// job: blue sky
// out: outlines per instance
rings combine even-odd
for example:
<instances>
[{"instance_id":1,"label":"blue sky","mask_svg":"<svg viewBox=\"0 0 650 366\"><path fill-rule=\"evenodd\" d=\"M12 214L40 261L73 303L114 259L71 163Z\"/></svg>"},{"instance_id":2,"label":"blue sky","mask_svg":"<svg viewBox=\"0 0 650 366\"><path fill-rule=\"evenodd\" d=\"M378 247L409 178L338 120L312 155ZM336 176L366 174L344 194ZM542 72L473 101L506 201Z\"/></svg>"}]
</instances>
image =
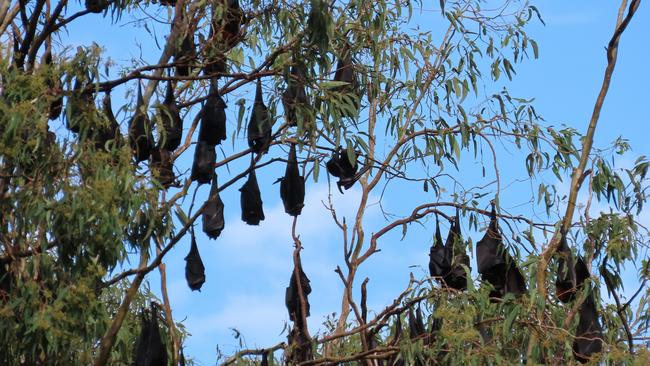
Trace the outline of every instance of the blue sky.
<instances>
[{"instance_id":1,"label":"blue sky","mask_svg":"<svg viewBox=\"0 0 650 366\"><path fill-rule=\"evenodd\" d=\"M214 365L217 346L227 354L240 346L231 329L236 328L241 332L246 347L266 347L287 339L282 332L288 319L284 305L284 291L290 277L292 244L290 233L291 217L285 214L279 196L279 185L270 184L284 172L284 165L259 172L266 217L259 227L246 226L240 219L239 192L230 188L223 196L226 209L226 228L217 241L210 241L200 232L198 239L200 252L206 265L207 280L201 292L190 292L184 280L184 257L189 249L189 238L180 242L166 258L169 290L175 319L182 320L192 336L185 343L186 353L202 365ZM605 48L612 32L618 7L616 2L599 0L561 1L539 1L535 2L547 26L533 22L526 32L538 42L540 58L517 65L517 74L512 82L504 78L487 86L493 92L507 86L512 95L535 99L536 110L553 126L567 125L585 131L606 65ZM596 147L604 147L620 135L629 139L633 150L620 164L629 164L637 155L650 155L647 105L649 97L650 70L647 66L650 59L647 37L650 32L650 10L643 4L621 40L618 63L596 134ZM308 182L306 206L299 220L298 229L304 244L303 265L312 283L310 330L315 335L327 316L340 310L341 283L334 271L337 265L342 265L340 234L322 204L330 192L322 172L319 183ZM380 242L381 252L373 257L358 274L357 283L369 275L369 308L378 312L406 286L411 271L417 276L425 275L433 228L431 220L425 227L411 226L408 237L401 242L399 233L388 235ZM112 26L95 16L89 16L70 28L67 37L76 44L101 43L117 63L127 63L131 58L156 59L158 51L143 27L134 32L132 27L123 25L131 20L126 18ZM530 199L530 188L524 183L513 185L509 194L502 196L503 209L520 214L531 214L519 206ZM356 187L342 195L332 186L331 197L339 213L351 220L360 196ZM382 206L399 215L410 213L411 208L404 203L417 200L407 191L382 198ZM503 173L511 181L525 178L521 157L515 152L500 157L503 168L516 163L516 171ZM385 222L377 204L379 196L372 196L367 218L369 231ZM236 126L234 102L241 97L253 98L242 93L228 97L230 131ZM416 18L424 24L440 15L424 12ZM190 150L176 165L190 167L192 154ZM462 169L479 169L468 153ZM149 278L153 290L158 289L158 273L153 271ZM197 204L205 199L209 187L199 189ZM483 233L466 232L476 242ZM643 222L650 223L647 211L640 216ZM591 215L607 207L594 205ZM424 8L436 8L439 1L432 1ZM229 174L221 169L222 181Z\"/></svg>"}]
</instances>

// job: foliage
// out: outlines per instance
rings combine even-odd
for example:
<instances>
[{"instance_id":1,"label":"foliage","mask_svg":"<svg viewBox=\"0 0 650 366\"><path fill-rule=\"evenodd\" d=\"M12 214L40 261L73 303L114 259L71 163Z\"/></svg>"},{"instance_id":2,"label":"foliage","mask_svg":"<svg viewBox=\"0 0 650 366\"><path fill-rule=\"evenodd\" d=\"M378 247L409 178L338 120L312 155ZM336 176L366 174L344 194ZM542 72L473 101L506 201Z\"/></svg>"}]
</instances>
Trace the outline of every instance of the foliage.
<instances>
[{"instance_id":1,"label":"foliage","mask_svg":"<svg viewBox=\"0 0 650 366\"><path fill-rule=\"evenodd\" d=\"M616 140L610 148L592 151L584 177L591 193L579 218L569 217L572 256L584 256L592 275L571 304L561 304L553 292L558 263L552 260L543 290L535 285L546 242L560 235L554 215L568 203L551 182L573 176L580 165L582 136L577 130L547 125L530 100L495 89L496 82L514 79L517 64L538 56L538 45L526 32L527 24L543 20L535 7L523 1L507 1L495 8L479 0L439 1L440 11L422 12L432 5L415 0L381 1L247 1L235 6L238 1L87 1L83 4L37 0L0 6L0 285L0 363L8 365L133 365L142 309L156 301L170 360L178 364L186 331L172 319L164 281L160 301L149 290L145 275L157 269L164 278L164 257L193 227L206 205L195 205L189 166L178 166L202 135L205 100L217 84L219 95L230 102L228 129L223 159L205 162L218 173L220 192L257 170L285 160L288 149L297 146L300 171L313 184L324 184L330 157L339 153L339 190L358 183L363 194L353 222L342 221L332 204L328 208L341 229L344 267L337 270L344 282L343 306L320 335L312 337L304 326L305 311L297 311L289 341L265 350L242 350L222 364L255 364L266 351L272 361L352 364L376 359L405 364L458 364L563 363L572 358L581 305L594 293L603 329L604 353L595 354L592 363L644 363L650 353L636 338L645 336L649 322L648 266L640 251L647 243L647 230L637 222L646 198L648 159L640 156L631 167L620 169L613 163L630 149L625 139ZM470 280L466 291L451 290L432 278L412 279L408 288L368 320L363 283L361 300L352 297L358 268L380 249L382 236L400 227L406 237L410 226L432 216L452 222L456 209L471 230L485 230L490 200L496 204L507 249L529 283L526 295L491 298L493 288L464 265ZM158 62L116 63L97 43L72 50L65 32L81 17L102 17L147 33L162 49ZM173 113L152 99L163 100L169 79L184 122L182 145L169 154L176 178L165 182L163 155L140 164L133 162L131 118L141 112L134 97L141 82L153 126L144 130L164 142ZM543 207L547 220L537 221L500 209L509 189L505 181L516 164L535 188L531 208ZM405 212L386 212L381 226L364 217L370 195L381 191L384 196L410 191ZM117 89L129 96L117 115L124 119L118 137L110 136L113 121L99 97ZM621 303L622 268L635 264L638 269L638 300ZM249 121L257 128L273 126L270 140L252 150L244 143ZM481 168L473 187L464 187L463 170L472 163ZM591 200L610 205L611 212L589 217ZM295 275L299 273L301 241L293 225ZM414 331L413 311L423 312L426 333ZM263 98L236 98L252 91L258 81L265 86ZM454 242L454 250L473 252L473 242ZM506 168L499 157L510 149L517 151ZM65 105L60 117L52 114L62 97ZM151 18L162 19L172 27L151 24ZM229 165L250 156L251 163L236 165ZM301 293L296 304L307 300Z\"/></svg>"}]
</instances>

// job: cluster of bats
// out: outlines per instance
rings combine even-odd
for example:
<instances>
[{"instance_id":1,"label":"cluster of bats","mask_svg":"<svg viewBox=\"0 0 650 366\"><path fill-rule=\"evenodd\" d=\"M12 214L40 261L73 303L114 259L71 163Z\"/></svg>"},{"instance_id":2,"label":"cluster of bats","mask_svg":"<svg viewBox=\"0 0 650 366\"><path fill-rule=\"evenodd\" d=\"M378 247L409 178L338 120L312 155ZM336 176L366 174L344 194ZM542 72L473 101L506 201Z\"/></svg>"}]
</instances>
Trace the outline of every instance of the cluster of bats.
<instances>
[{"instance_id":1,"label":"cluster of bats","mask_svg":"<svg viewBox=\"0 0 650 366\"><path fill-rule=\"evenodd\" d=\"M181 145L183 122L174 95L173 82L168 80L164 100L156 106L162 127L157 143L154 139L152 124L147 112L139 84L136 109L128 127L128 140L136 163L149 160L152 172L164 188L171 186L175 179L172 154ZM224 228L224 204L220 197L215 171L216 157L215 147L226 139L226 103L219 94L216 84L217 75L211 82L208 96L200 111L200 126L190 178L200 184L212 183L209 197L205 203L202 216L203 230L210 239L216 239ZM518 296L528 291L521 271L504 246L493 204L489 228L476 247L478 271L484 281L492 286L491 298L500 298L509 293ZM433 245L430 250L429 272L442 286L466 291L470 264L462 242L458 211L444 244L437 221ZM294 328L290 331L289 342L297 347L291 355L293 363L313 359L311 343L304 320L309 314L308 296L311 292L310 282L298 262L286 290L285 303ZM224 73L226 69L224 52L233 47L238 41L245 18L237 0L221 0L226 7L225 15L213 19L207 44L218 45L216 53L204 61L203 72L209 75ZM586 363L591 355L602 350L602 328L599 323L594 295L591 291L579 310L580 319L573 347L576 360ZM558 251L560 257L556 288L557 297L564 303L572 302L590 275L582 257L574 258L563 236ZM253 106L247 128L248 145L254 154L266 153L272 141L273 120L263 100L261 82L258 78ZM305 182L299 170L295 145L291 143L284 177L280 178L280 193L286 213L293 216L300 215L304 206ZM166 365L166 355L159 331L156 312L152 309L148 317L143 310L142 329L137 348L136 366ZM311 103L305 89L305 74L301 66L293 65L287 87L282 97L286 121L290 127L298 124L297 105L307 106ZM94 101L89 82L85 84L77 78L74 89L81 92L68 98L66 126L74 133L82 133L84 118L94 111ZM328 173L337 178L338 190L351 188L367 168L360 172L358 161L339 146L326 164ZM241 188L241 219L249 225L258 225L264 218L261 195L254 167L250 167L246 183ZM193 34L189 27L183 31L174 56L176 75L187 76L192 73L192 63L197 57ZM119 125L111 109L110 93L105 93L103 108L108 124L90 133L97 148L104 148L109 141L120 141ZM191 248L186 258L186 280L191 290L199 290L205 281L205 268L200 256L195 238L192 232ZM352 91L358 95L358 85L350 52L347 47L338 62L334 80L346 83L334 89L346 93ZM415 313L409 312L410 338L422 337L426 332L419 307ZM106 0L85 0L86 10L96 13L104 12L110 2ZM52 101L49 108L49 119L58 119L63 109L63 99L61 95ZM375 334L368 333L368 347L376 346ZM52 56L48 49L44 57L45 63L52 63ZM175 5L174 0L161 0L161 5ZM343 116L354 117L353 111L343 109ZM440 328L440 322L434 322L434 330Z\"/></svg>"},{"instance_id":2,"label":"cluster of bats","mask_svg":"<svg viewBox=\"0 0 650 366\"><path fill-rule=\"evenodd\" d=\"M489 227L482 239L476 244L476 255L479 274L484 281L492 286L491 298L498 299L508 294L519 296L527 291L526 281L514 258L506 250L499 227L495 207L493 203ZM461 236L458 210L445 243L443 244L438 223L436 223L436 231L430 253L429 267L430 275L444 286L458 290L467 290L467 273L470 265ZM579 308L579 322L573 347L574 357L581 363L587 362L592 355L602 351L603 330L599 322L594 292L590 290L586 299ZM568 303L574 300L591 275L581 256L575 259L567 244L566 237L562 236L559 250L558 271L556 279L556 295L561 302Z\"/></svg>"}]
</instances>

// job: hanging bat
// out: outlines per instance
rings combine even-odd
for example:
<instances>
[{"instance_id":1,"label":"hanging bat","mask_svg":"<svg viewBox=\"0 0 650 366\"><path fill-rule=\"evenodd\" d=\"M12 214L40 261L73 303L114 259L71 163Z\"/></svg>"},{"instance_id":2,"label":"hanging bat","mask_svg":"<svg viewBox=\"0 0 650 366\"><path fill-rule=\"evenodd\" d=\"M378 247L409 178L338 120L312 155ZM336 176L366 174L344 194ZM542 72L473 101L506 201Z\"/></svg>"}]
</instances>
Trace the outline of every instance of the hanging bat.
<instances>
[{"instance_id":1,"label":"hanging bat","mask_svg":"<svg viewBox=\"0 0 650 366\"><path fill-rule=\"evenodd\" d=\"M281 180L280 189L281 197L286 213L292 216L299 216L304 206L305 188L305 182L304 177L300 175L299 169L297 161L295 144L291 144L285 175Z\"/></svg>"},{"instance_id":2,"label":"hanging bat","mask_svg":"<svg viewBox=\"0 0 650 366\"><path fill-rule=\"evenodd\" d=\"M424 324L420 308L418 306L415 315L411 306L408 312L409 335L411 339L415 339L427 333Z\"/></svg>"},{"instance_id":3,"label":"hanging bat","mask_svg":"<svg viewBox=\"0 0 650 366\"><path fill-rule=\"evenodd\" d=\"M129 125L129 142L134 156L137 163L148 159L154 146L151 123L147 114L146 107L143 100L141 87L138 83L138 93L136 110L132 119Z\"/></svg>"},{"instance_id":4,"label":"hanging bat","mask_svg":"<svg viewBox=\"0 0 650 366\"><path fill-rule=\"evenodd\" d=\"M574 357L581 363L587 363L593 355L602 351L603 346L602 342L603 336L603 330L599 320L593 290L585 300L578 310L579 320L576 332L576 337L573 344L573 349Z\"/></svg>"},{"instance_id":5,"label":"hanging bat","mask_svg":"<svg viewBox=\"0 0 650 366\"><path fill-rule=\"evenodd\" d=\"M85 0L85 9L92 13L100 13L104 11L108 6L110 1L106 0Z\"/></svg>"},{"instance_id":6,"label":"hanging bat","mask_svg":"<svg viewBox=\"0 0 650 366\"><path fill-rule=\"evenodd\" d=\"M434 241L430 249L429 258L429 271L431 277L436 277L436 280L441 281L443 276L447 275L451 270L451 264L449 261L452 256L443 243L440 231L439 223L436 216L436 231L434 237Z\"/></svg>"},{"instance_id":7,"label":"hanging bat","mask_svg":"<svg viewBox=\"0 0 650 366\"><path fill-rule=\"evenodd\" d=\"M574 262L572 253L568 246L565 234L562 234L557 252L558 257L558 268L556 276L556 295L561 302L568 303L573 299L575 293L576 283L576 275Z\"/></svg>"},{"instance_id":8,"label":"hanging bat","mask_svg":"<svg viewBox=\"0 0 650 366\"><path fill-rule=\"evenodd\" d=\"M296 279L294 270L291 275L289 287L286 288L285 297L285 304L289 314L290 320L294 322L297 327L302 327L302 311L298 289L298 285ZM310 317L310 305L308 301L308 296L312 290L310 285L310 281L303 271L301 266L299 264L300 283L304 299L305 299L306 311L305 317Z\"/></svg>"},{"instance_id":9,"label":"hanging bat","mask_svg":"<svg viewBox=\"0 0 650 366\"><path fill-rule=\"evenodd\" d=\"M215 36L213 42L216 42L221 53L224 53L234 47L240 41L240 30L242 25L245 20L245 16L241 8L238 0L218 0L213 6L220 6L222 7L221 11L213 11L211 31Z\"/></svg>"},{"instance_id":10,"label":"hanging bat","mask_svg":"<svg viewBox=\"0 0 650 366\"><path fill-rule=\"evenodd\" d=\"M48 119L53 120L58 119L62 111L63 105L63 95L57 92L54 97L49 106L48 115ZM44 64L48 66L52 64L52 54L51 49L49 46L46 50L44 57ZM48 80L47 84L51 92L60 87L60 80Z\"/></svg>"},{"instance_id":11,"label":"hanging bat","mask_svg":"<svg viewBox=\"0 0 650 366\"><path fill-rule=\"evenodd\" d=\"M144 310L142 312L142 326L140 335L137 342L135 361L134 366L168 366L167 351L162 341L158 321L158 312L155 308L154 302L151 306L151 314L148 318Z\"/></svg>"},{"instance_id":12,"label":"hanging bat","mask_svg":"<svg viewBox=\"0 0 650 366\"><path fill-rule=\"evenodd\" d=\"M402 337L402 325L401 321L400 314L397 314L395 324L394 330L393 334L394 334L391 340L388 345L391 346L398 346L399 343ZM391 357L388 362L388 365L395 366L405 366L404 360L399 353L397 353Z\"/></svg>"},{"instance_id":13,"label":"hanging bat","mask_svg":"<svg viewBox=\"0 0 650 366\"><path fill-rule=\"evenodd\" d=\"M345 94L352 94L353 96L352 106L355 110L350 110L345 108L341 109L342 116L352 118L357 117L359 106L359 85L354 70L354 65L352 61L351 52L348 45L346 45L343 50L343 54L339 60L335 72L334 81L348 83L345 85L333 88L333 90Z\"/></svg>"},{"instance_id":14,"label":"hanging bat","mask_svg":"<svg viewBox=\"0 0 650 366\"><path fill-rule=\"evenodd\" d=\"M180 146L182 138L183 126L183 122L180 116L180 112L174 98L174 92L171 80L167 82L166 94L163 103L159 104L158 110L163 132L160 137L159 142L160 148L169 151L173 151Z\"/></svg>"},{"instance_id":15,"label":"hanging bat","mask_svg":"<svg viewBox=\"0 0 650 366\"><path fill-rule=\"evenodd\" d=\"M116 143L119 144L121 140L120 128L118 123L113 113L111 103L110 93L108 91L102 100L103 110L104 115L108 123L106 127L103 131L103 135L102 139L106 141L112 140ZM101 145L105 147L105 144Z\"/></svg>"},{"instance_id":16,"label":"hanging bat","mask_svg":"<svg viewBox=\"0 0 650 366\"><path fill-rule=\"evenodd\" d=\"M74 133L80 133L82 126L86 127L83 123L87 116L93 113L95 107L92 92L87 90L80 79L77 78L73 87L75 94L69 97L66 107L66 125L67 129Z\"/></svg>"},{"instance_id":17,"label":"hanging bat","mask_svg":"<svg viewBox=\"0 0 650 366\"><path fill-rule=\"evenodd\" d=\"M188 24L185 29L181 30L182 33L179 47L177 47L174 59L176 74L182 77L186 77L189 76L191 70L189 65L196 59L196 46L194 42L194 37L193 32L189 28Z\"/></svg>"},{"instance_id":18,"label":"hanging bat","mask_svg":"<svg viewBox=\"0 0 650 366\"><path fill-rule=\"evenodd\" d=\"M220 234L224 228L225 223L224 218L224 204L219 194L219 190L217 182L217 175L213 179L209 197L207 203L207 205L203 211L202 218L202 222L203 232L211 239L216 239Z\"/></svg>"},{"instance_id":19,"label":"hanging bat","mask_svg":"<svg viewBox=\"0 0 650 366\"><path fill-rule=\"evenodd\" d=\"M171 157L171 152L167 150L156 147L152 150L151 157L151 167L152 172L155 177L164 188L169 188L176 178L173 171L173 163Z\"/></svg>"},{"instance_id":20,"label":"hanging bat","mask_svg":"<svg viewBox=\"0 0 650 366\"><path fill-rule=\"evenodd\" d=\"M506 278L504 290L505 293L511 293L517 296L524 294L527 290L526 280L521 271L516 264L514 260L510 255L506 253L508 265L506 273Z\"/></svg>"},{"instance_id":21,"label":"hanging bat","mask_svg":"<svg viewBox=\"0 0 650 366\"><path fill-rule=\"evenodd\" d=\"M368 351L371 351L377 348L378 346L377 340L376 333L373 329L366 334L366 341L368 349ZM376 359L378 360L374 360L373 366L384 366L384 360L380 359Z\"/></svg>"},{"instance_id":22,"label":"hanging bat","mask_svg":"<svg viewBox=\"0 0 650 366\"><path fill-rule=\"evenodd\" d=\"M450 272L443 278L445 285L456 290L465 290L467 287L467 275L464 266L470 268L469 258L465 251L465 246L463 242L461 233L459 212L457 209L455 218L445 243L445 252L451 268Z\"/></svg>"},{"instance_id":23,"label":"hanging bat","mask_svg":"<svg viewBox=\"0 0 650 366\"><path fill-rule=\"evenodd\" d=\"M226 0L227 8L225 19L225 24L223 28L224 32L223 38L226 42L229 49L233 47L237 41L241 26L245 19L244 13L240 7L238 0Z\"/></svg>"},{"instance_id":24,"label":"hanging bat","mask_svg":"<svg viewBox=\"0 0 650 366\"><path fill-rule=\"evenodd\" d=\"M296 65L297 66L292 66L290 76L287 81L288 86L284 93L283 92L282 100L285 112L285 118L289 126L298 126L297 106L309 107L310 102L305 90L304 80L306 79L302 68Z\"/></svg>"},{"instance_id":25,"label":"hanging bat","mask_svg":"<svg viewBox=\"0 0 650 366\"><path fill-rule=\"evenodd\" d=\"M220 0L213 2L212 20L207 43L205 48L204 73L207 75L226 72L227 65L225 53L234 47L242 38L240 29L245 20L245 16L237 0ZM222 9L216 10L217 6Z\"/></svg>"},{"instance_id":26,"label":"hanging bat","mask_svg":"<svg viewBox=\"0 0 650 366\"><path fill-rule=\"evenodd\" d=\"M361 171L357 173L358 169L358 161L351 162L347 153L344 152L340 145L333 154L331 159L326 163L327 171L332 175L339 178L337 185L340 192L343 193L341 187L345 188L346 190L352 187L357 180L369 169L369 166L364 167Z\"/></svg>"},{"instance_id":27,"label":"hanging bat","mask_svg":"<svg viewBox=\"0 0 650 366\"><path fill-rule=\"evenodd\" d=\"M500 232L496 215L496 211L494 203L492 203L491 218L490 224L486 233L482 239L476 245L477 255L478 270L484 280L492 285L495 290L491 292L490 297L500 298L507 293L512 293L516 295L520 295L527 291L525 279L521 271L517 266L515 261L507 252L503 244L503 239Z\"/></svg>"},{"instance_id":28,"label":"hanging bat","mask_svg":"<svg viewBox=\"0 0 650 366\"><path fill-rule=\"evenodd\" d=\"M243 221L250 225L259 225L260 221L264 220L263 204L259 187L257 181L254 169L251 169L249 176L245 184L239 189L241 193L241 207L242 213L241 217Z\"/></svg>"},{"instance_id":29,"label":"hanging bat","mask_svg":"<svg viewBox=\"0 0 650 366\"><path fill-rule=\"evenodd\" d=\"M221 76L214 74L225 73L227 68L226 57L223 50L221 49L222 45L215 35L214 29L214 23L209 32L207 41L202 41L203 49L202 51L203 55L203 75L210 76L214 75L217 80Z\"/></svg>"},{"instance_id":30,"label":"hanging bat","mask_svg":"<svg viewBox=\"0 0 650 366\"><path fill-rule=\"evenodd\" d=\"M312 340L307 336L303 330L296 326L289 331L288 338L288 347L291 351L286 354L286 365L296 365L313 359Z\"/></svg>"},{"instance_id":31,"label":"hanging bat","mask_svg":"<svg viewBox=\"0 0 650 366\"><path fill-rule=\"evenodd\" d=\"M488 282L494 287L494 291L489 296L501 298L505 285L507 264L501 235L499 231L496 215L496 210L493 202L490 220L490 224L483 238L476 244L477 261L478 271L481 275L484 281Z\"/></svg>"},{"instance_id":32,"label":"hanging bat","mask_svg":"<svg viewBox=\"0 0 650 366\"><path fill-rule=\"evenodd\" d=\"M259 154L267 151L271 139L271 132L272 124L267 107L264 104L262 97L261 79L258 79L256 89L255 99L250 118L247 130L248 134L248 145L254 152Z\"/></svg>"},{"instance_id":33,"label":"hanging bat","mask_svg":"<svg viewBox=\"0 0 650 366\"><path fill-rule=\"evenodd\" d=\"M573 255L567 244L566 237L562 235L557 252L559 256L558 263L558 270L556 280L556 295L561 302L568 303L574 300L577 292L582 286L586 280L590 277L589 271L582 257L573 258Z\"/></svg>"},{"instance_id":34,"label":"hanging bat","mask_svg":"<svg viewBox=\"0 0 650 366\"><path fill-rule=\"evenodd\" d=\"M120 135L119 125L114 116L111 107L110 95L107 91L102 101L103 109L105 119L101 121L96 131L94 132L93 137L96 149L105 149L107 148L106 144L110 141L117 143L119 143Z\"/></svg>"},{"instance_id":35,"label":"hanging bat","mask_svg":"<svg viewBox=\"0 0 650 366\"><path fill-rule=\"evenodd\" d=\"M212 81L208 98L201 111L201 123L198 140L213 146L220 144L224 140L226 139L226 116L225 109L227 108L226 104L219 94L214 82Z\"/></svg>"},{"instance_id":36,"label":"hanging bat","mask_svg":"<svg viewBox=\"0 0 650 366\"><path fill-rule=\"evenodd\" d=\"M193 181L197 181L199 184L210 183L214 174L214 166L216 162L216 154L214 146L198 141L196 144L195 152L190 179Z\"/></svg>"},{"instance_id":37,"label":"hanging bat","mask_svg":"<svg viewBox=\"0 0 650 366\"><path fill-rule=\"evenodd\" d=\"M285 296L285 302L290 318L290 320L294 322L294 326L291 330L288 336L289 347L293 349L288 358L289 364L295 364L313 359L311 341L307 331L307 324L303 324L303 315L299 292L298 282L296 278L296 271L299 275L300 287L305 303L306 311L304 315L305 318L310 315L310 306L308 300L308 296L312 291L309 280L303 271L299 259L292 272L289 285L286 289Z\"/></svg>"},{"instance_id":38,"label":"hanging bat","mask_svg":"<svg viewBox=\"0 0 650 366\"><path fill-rule=\"evenodd\" d=\"M7 264L0 262L0 303L4 302L8 298L11 291L11 285L12 281L11 272L7 270Z\"/></svg>"},{"instance_id":39,"label":"hanging bat","mask_svg":"<svg viewBox=\"0 0 650 366\"><path fill-rule=\"evenodd\" d=\"M269 366L268 359L268 351L267 351L262 354L262 359L260 365L261 366Z\"/></svg>"},{"instance_id":40,"label":"hanging bat","mask_svg":"<svg viewBox=\"0 0 650 366\"><path fill-rule=\"evenodd\" d=\"M192 235L191 243L191 247L189 252L185 258L186 263L185 270L185 275L188 286L192 291L200 290L206 279L205 274L205 269L204 265L200 256L194 235Z\"/></svg>"}]
</instances>

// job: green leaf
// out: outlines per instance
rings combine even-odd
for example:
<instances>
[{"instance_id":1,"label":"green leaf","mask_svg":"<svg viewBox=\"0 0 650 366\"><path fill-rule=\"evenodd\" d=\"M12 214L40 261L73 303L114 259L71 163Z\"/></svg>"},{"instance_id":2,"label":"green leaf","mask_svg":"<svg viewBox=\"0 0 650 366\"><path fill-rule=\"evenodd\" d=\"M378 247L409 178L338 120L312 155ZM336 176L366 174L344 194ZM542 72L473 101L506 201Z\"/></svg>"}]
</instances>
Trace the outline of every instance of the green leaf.
<instances>
[{"instance_id":1,"label":"green leaf","mask_svg":"<svg viewBox=\"0 0 650 366\"><path fill-rule=\"evenodd\" d=\"M504 321L503 326L503 330L504 336L505 334L507 338L512 338L513 331L512 326L515 319L519 313L521 308L521 304L516 304L511 311Z\"/></svg>"},{"instance_id":2,"label":"green leaf","mask_svg":"<svg viewBox=\"0 0 650 366\"><path fill-rule=\"evenodd\" d=\"M175 211L176 216L179 220L181 222L182 226L186 226L189 224L190 220L189 218L180 206L177 205Z\"/></svg>"}]
</instances>

